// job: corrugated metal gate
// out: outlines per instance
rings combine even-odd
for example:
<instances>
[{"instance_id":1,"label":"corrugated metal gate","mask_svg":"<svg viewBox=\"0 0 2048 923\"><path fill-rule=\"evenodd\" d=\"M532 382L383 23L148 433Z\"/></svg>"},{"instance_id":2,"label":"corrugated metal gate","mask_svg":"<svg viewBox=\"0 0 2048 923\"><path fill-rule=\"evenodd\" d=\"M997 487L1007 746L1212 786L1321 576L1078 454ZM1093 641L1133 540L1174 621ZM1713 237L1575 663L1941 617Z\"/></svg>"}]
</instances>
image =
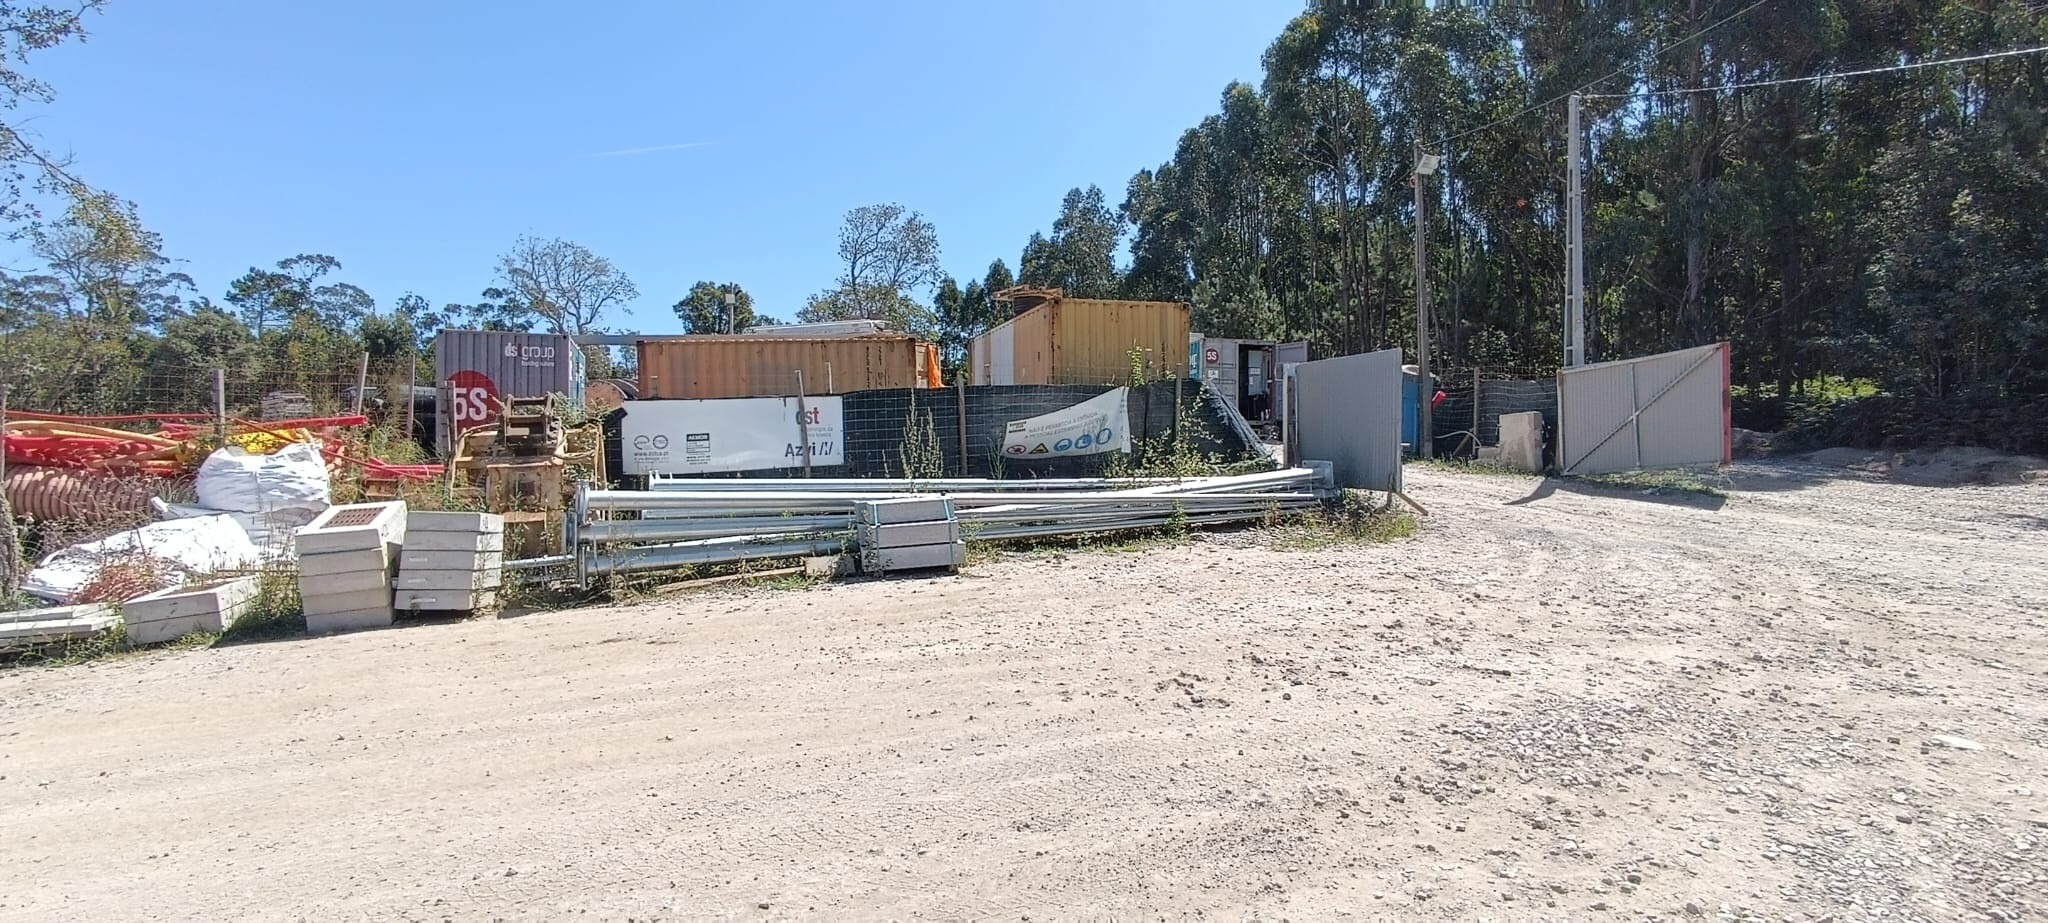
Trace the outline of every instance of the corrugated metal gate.
<instances>
[{"instance_id":1,"label":"corrugated metal gate","mask_svg":"<svg viewBox=\"0 0 2048 923\"><path fill-rule=\"evenodd\" d=\"M1729 343L1720 344L1562 370L1558 374L1559 437L1558 466L1563 474L1595 474L1621 471L1730 463L1731 459L1729 385Z\"/></svg>"},{"instance_id":2,"label":"corrugated metal gate","mask_svg":"<svg viewBox=\"0 0 2048 923\"><path fill-rule=\"evenodd\" d=\"M1295 363L1286 387L1292 388L1286 422L1290 461L1314 459L1331 461L1339 485L1379 491L1401 490L1401 392L1403 380L1400 349L1391 349L1367 354Z\"/></svg>"}]
</instances>

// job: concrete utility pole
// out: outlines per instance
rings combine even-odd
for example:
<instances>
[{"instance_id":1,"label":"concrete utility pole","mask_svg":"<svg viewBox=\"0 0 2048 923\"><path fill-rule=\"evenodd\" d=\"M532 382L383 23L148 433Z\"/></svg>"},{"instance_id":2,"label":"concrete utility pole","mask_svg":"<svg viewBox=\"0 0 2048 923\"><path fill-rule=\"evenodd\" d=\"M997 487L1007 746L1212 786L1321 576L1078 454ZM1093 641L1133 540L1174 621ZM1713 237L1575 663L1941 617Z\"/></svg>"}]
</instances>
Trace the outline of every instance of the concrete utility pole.
<instances>
[{"instance_id":1,"label":"concrete utility pole","mask_svg":"<svg viewBox=\"0 0 2048 923\"><path fill-rule=\"evenodd\" d=\"M1415 287L1417 300L1416 319L1417 392L1418 405L1417 456L1428 460L1433 454L1432 389L1430 385L1430 305L1426 250L1427 217L1423 186L1425 177L1434 174L1439 162L1438 156L1423 153L1418 140L1414 146L1415 166L1412 178L1414 193L1415 223L1414 256Z\"/></svg>"},{"instance_id":2,"label":"concrete utility pole","mask_svg":"<svg viewBox=\"0 0 2048 923\"><path fill-rule=\"evenodd\" d=\"M736 334L736 293L727 290L723 295L727 316L727 334Z\"/></svg>"},{"instance_id":3,"label":"concrete utility pole","mask_svg":"<svg viewBox=\"0 0 2048 923\"><path fill-rule=\"evenodd\" d=\"M1568 101L1567 188L1567 287L1564 326L1564 366L1569 368L1583 364L1585 360L1585 337L1583 238L1583 162L1581 116L1582 96L1573 92Z\"/></svg>"}]
</instances>

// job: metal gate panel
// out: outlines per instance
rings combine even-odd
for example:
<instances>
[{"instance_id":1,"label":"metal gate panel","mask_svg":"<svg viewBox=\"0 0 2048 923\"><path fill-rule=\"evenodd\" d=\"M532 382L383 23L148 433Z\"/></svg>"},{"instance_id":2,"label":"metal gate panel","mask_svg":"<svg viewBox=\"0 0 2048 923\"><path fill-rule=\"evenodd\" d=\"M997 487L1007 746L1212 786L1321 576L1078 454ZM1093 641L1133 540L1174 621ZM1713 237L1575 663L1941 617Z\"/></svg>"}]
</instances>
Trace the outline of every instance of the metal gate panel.
<instances>
[{"instance_id":1,"label":"metal gate panel","mask_svg":"<svg viewBox=\"0 0 2048 923\"><path fill-rule=\"evenodd\" d=\"M1720 344L1562 370L1558 374L1559 433L1558 469L1564 474L1588 474L1729 463L1731 454L1729 411L1729 344Z\"/></svg>"},{"instance_id":2,"label":"metal gate panel","mask_svg":"<svg viewBox=\"0 0 2048 923\"><path fill-rule=\"evenodd\" d=\"M1367 354L1303 362L1291 366L1291 408L1287 416L1290 444L1299 452L1291 461L1314 459L1331 461L1339 485L1381 491L1401 490L1401 353L1397 348Z\"/></svg>"}]
</instances>

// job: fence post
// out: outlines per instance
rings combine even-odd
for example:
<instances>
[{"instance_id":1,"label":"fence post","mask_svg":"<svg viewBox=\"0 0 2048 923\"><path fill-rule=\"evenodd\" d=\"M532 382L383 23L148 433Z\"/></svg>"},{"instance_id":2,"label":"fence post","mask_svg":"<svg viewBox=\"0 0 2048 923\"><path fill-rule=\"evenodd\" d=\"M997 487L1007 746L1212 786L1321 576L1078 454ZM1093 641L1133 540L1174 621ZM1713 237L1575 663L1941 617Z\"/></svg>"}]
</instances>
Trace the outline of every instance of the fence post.
<instances>
[{"instance_id":1,"label":"fence post","mask_svg":"<svg viewBox=\"0 0 2048 923\"><path fill-rule=\"evenodd\" d=\"M0 450L0 605L9 602L19 586L19 569L20 565L19 534L16 528L10 503L5 490L6 472L5 452ZM0 434L4 434L8 411L9 385L0 384Z\"/></svg>"},{"instance_id":2,"label":"fence post","mask_svg":"<svg viewBox=\"0 0 2048 923\"><path fill-rule=\"evenodd\" d=\"M415 439L415 428L416 424L415 413L418 361L418 356L409 356L409 373L407 390L404 396L406 412L406 422L405 435L408 440Z\"/></svg>"},{"instance_id":3,"label":"fence post","mask_svg":"<svg viewBox=\"0 0 2048 923\"><path fill-rule=\"evenodd\" d=\"M1481 392L1482 384L1480 371L1476 366L1473 373L1474 388L1473 393L1473 404L1471 434L1471 441L1474 447L1475 455L1480 444L1481 408Z\"/></svg>"},{"instance_id":4,"label":"fence post","mask_svg":"<svg viewBox=\"0 0 2048 923\"><path fill-rule=\"evenodd\" d=\"M802 456L804 477L808 478L812 476L812 461L811 442L809 438L808 417L804 393L803 374L801 369L795 369L799 428L802 445ZM845 434L841 432L842 441Z\"/></svg>"},{"instance_id":5,"label":"fence post","mask_svg":"<svg viewBox=\"0 0 2048 923\"><path fill-rule=\"evenodd\" d=\"M956 380L956 387L958 426L959 464L956 476L963 477L968 476L968 430L967 405L964 381Z\"/></svg>"},{"instance_id":6,"label":"fence post","mask_svg":"<svg viewBox=\"0 0 2048 923\"><path fill-rule=\"evenodd\" d=\"M358 415L362 413L366 383L369 354L365 351L360 358L358 379L352 405L352 413Z\"/></svg>"},{"instance_id":7,"label":"fence post","mask_svg":"<svg viewBox=\"0 0 2048 923\"><path fill-rule=\"evenodd\" d=\"M216 448L226 447L227 416L226 411L224 369L216 368L213 373L214 419L216 442Z\"/></svg>"}]
</instances>

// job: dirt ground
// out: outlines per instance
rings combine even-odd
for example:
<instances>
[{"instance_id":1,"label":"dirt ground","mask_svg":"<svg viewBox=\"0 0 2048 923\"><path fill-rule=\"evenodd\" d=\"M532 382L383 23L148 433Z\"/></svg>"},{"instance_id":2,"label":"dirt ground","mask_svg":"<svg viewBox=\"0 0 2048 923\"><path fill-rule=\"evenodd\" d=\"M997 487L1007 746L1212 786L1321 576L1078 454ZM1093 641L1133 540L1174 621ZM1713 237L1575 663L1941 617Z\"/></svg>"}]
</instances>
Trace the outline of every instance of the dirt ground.
<instances>
[{"instance_id":1,"label":"dirt ground","mask_svg":"<svg viewBox=\"0 0 2048 923\"><path fill-rule=\"evenodd\" d=\"M1121 918L1731 918L2044 919L2048 903L2048 485L1921 487L1862 470L1769 462L1737 468L1722 499L1410 468L1410 493L1432 510L1417 537L1393 544L1282 551L1245 532L1154 552L1016 555L963 576L717 593L652 604L226 647L0 674L0 919Z\"/></svg>"}]
</instances>

